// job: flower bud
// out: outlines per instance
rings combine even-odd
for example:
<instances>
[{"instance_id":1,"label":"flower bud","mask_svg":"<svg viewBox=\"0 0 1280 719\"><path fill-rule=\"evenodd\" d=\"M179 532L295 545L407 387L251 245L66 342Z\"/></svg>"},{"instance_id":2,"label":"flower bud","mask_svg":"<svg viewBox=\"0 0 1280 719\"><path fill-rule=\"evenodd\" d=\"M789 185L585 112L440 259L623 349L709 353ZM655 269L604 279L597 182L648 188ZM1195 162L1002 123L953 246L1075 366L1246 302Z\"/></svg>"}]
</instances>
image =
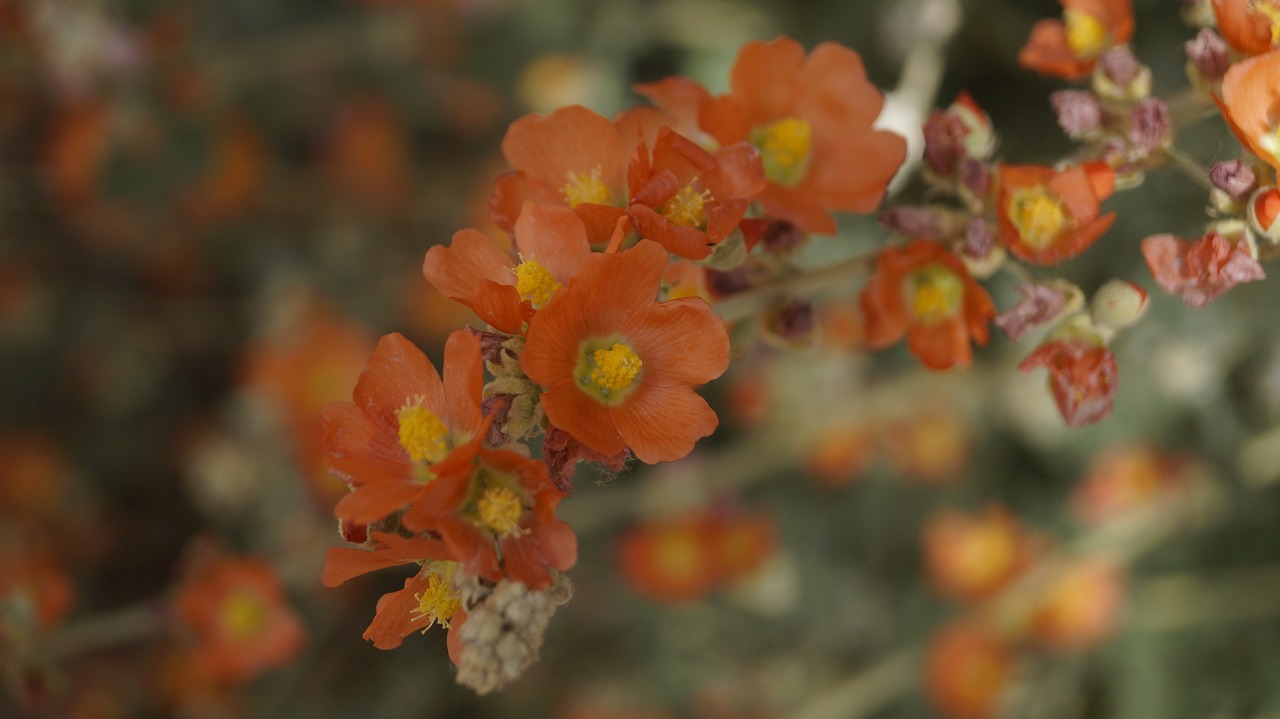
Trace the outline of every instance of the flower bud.
<instances>
[{"instance_id":1,"label":"flower bud","mask_svg":"<svg viewBox=\"0 0 1280 719\"><path fill-rule=\"evenodd\" d=\"M1224 161L1212 164L1208 175L1214 187L1226 194L1230 199L1236 202L1244 202L1257 187L1257 178L1254 172L1241 160Z\"/></svg>"},{"instance_id":2,"label":"flower bud","mask_svg":"<svg viewBox=\"0 0 1280 719\"><path fill-rule=\"evenodd\" d=\"M1146 98L1130 110L1128 139L1134 146L1149 153L1161 152L1172 140L1172 125L1165 102L1158 98Z\"/></svg>"},{"instance_id":3,"label":"flower bud","mask_svg":"<svg viewBox=\"0 0 1280 719\"><path fill-rule=\"evenodd\" d=\"M1074 139L1081 139L1095 135L1101 131L1103 122L1103 111L1096 95L1088 90L1061 90L1051 94L1050 101L1057 115L1058 123L1067 136Z\"/></svg>"},{"instance_id":4,"label":"flower bud","mask_svg":"<svg viewBox=\"0 0 1280 719\"><path fill-rule=\"evenodd\" d=\"M1247 216L1249 227L1269 244L1273 245L1280 244L1280 197L1280 189L1274 186L1269 186L1257 190L1249 200L1247 208Z\"/></svg>"},{"instance_id":5,"label":"flower bud","mask_svg":"<svg viewBox=\"0 0 1280 719\"><path fill-rule=\"evenodd\" d=\"M1136 103L1151 96L1151 73L1148 67L1140 63L1126 46L1117 46L1106 51L1099 59L1093 75L1093 90L1103 100L1126 104Z\"/></svg>"},{"instance_id":6,"label":"flower bud","mask_svg":"<svg viewBox=\"0 0 1280 719\"><path fill-rule=\"evenodd\" d=\"M1090 314L1095 324L1101 326L1118 330L1132 325L1142 317L1147 307L1147 293L1143 288L1133 283L1119 279L1112 279L1103 285L1095 292L1090 305Z\"/></svg>"},{"instance_id":7,"label":"flower bud","mask_svg":"<svg viewBox=\"0 0 1280 719\"><path fill-rule=\"evenodd\" d=\"M1207 27L1201 29L1195 38L1185 44L1188 59L1187 74L1193 85L1206 89L1220 84L1231 61L1226 43L1216 32Z\"/></svg>"}]
</instances>

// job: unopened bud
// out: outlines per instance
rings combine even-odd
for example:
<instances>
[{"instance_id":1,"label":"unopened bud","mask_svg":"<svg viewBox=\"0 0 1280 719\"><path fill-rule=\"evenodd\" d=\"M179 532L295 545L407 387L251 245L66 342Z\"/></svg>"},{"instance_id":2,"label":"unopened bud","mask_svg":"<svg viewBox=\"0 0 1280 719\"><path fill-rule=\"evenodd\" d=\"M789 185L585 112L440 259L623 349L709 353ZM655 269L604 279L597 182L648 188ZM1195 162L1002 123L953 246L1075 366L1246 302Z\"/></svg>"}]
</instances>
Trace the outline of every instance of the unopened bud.
<instances>
[{"instance_id":1,"label":"unopened bud","mask_svg":"<svg viewBox=\"0 0 1280 719\"><path fill-rule=\"evenodd\" d=\"M940 209L935 207L921 206L898 205L890 208L881 213L879 217L881 224L887 228L913 238L922 237L933 239L943 239Z\"/></svg>"},{"instance_id":2,"label":"unopened bud","mask_svg":"<svg viewBox=\"0 0 1280 719\"><path fill-rule=\"evenodd\" d=\"M1117 330L1130 326L1139 320L1146 311L1147 303L1147 292L1141 287L1133 283L1119 279L1114 279L1105 283L1095 292L1090 305L1090 313L1095 324Z\"/></svg>"},{"instance_id":3,"label":"unopened bud","mask_svg":"<svg viewBox=\"0 0 1280 719\"><path fill-rule=\"evenodd\" d=\"M1152 79L1150 69L1139 62L1129 49L1123 45L1107 50L1100 58L1093 75L1093 89L1100 98L1114 102L1129 104L1138 102L1150 96Z\"/></svg>"},{"instance_id":4,"label":"unopened bud","mask_svg":"<svg viewBox=\"0 0 1280 719\"><path fill-rule=\"evenodd\" d=\"M814 342L816 325L813 305L807 301L799 299L792 299L766 312L761 320L764 339L778 345L793 349L802 349L811 346Z\"/></svg>"},{"instance_id":5,"label":"unopened bud","mask_svg":"<svg viewBox=\"0 0 1280 719\"><path fill-rule=\"evenodd\" d=\"M1128 138L1133 145L1149 153L1161 152L1172 140L1172 125L1166 103L1159 98L1152 97L1141 101L1130 110L1130 124Z\"/></svg>"},{"instance_id":6,"label":"unopened bud","mask_svg":"<svg viewBox=\"0 0 1280 719\"><path fill-rule=\"evenodd\" d=\"M1188 74L1194 84L1210 87L1220 84L1231 61L1227 44L1216 32L1207 27L1201 29L1194 39L1185 44L1188 61Z\"/></svg>"},{"instance_id":7,"label":"unopened bud","mask_svg":"<svg viewBox=\"0 0 1280 719\"><path fill-rule=\"evenodd\" d=\"M1280 191L1274 186L1268 186L1258 190L1248 201L1247 216L1250 228L1267 242L1272 245L1280 244Z\"/></svg>"},{"instance_id":8,"label":"unopened bud","mask_svg":"<svg viewBox=\"0 0 1280 719\"><path fill-rule=\"evenodd\" d=\"M1241 159L1214 163L1209 170L1209 177L1214 187L1221 191L1236 202L1242 202L1248 198L1257 187L1257 176Z\"/></svg>"},{"instance_id":9,"label":"unopened bud","mask_svg":"<svg viewBox=\"0 0 1280 719\"><path fill-rule=\"evenodd\" d=\"M1059 125L1067 136L1074 139L1086 138L1100 132L1103 122L1103 111L1096 95L1092 92L1084 90L1063 90L1051 93L1050 100L1057 115Z\"/></svg>"}]
</instances>

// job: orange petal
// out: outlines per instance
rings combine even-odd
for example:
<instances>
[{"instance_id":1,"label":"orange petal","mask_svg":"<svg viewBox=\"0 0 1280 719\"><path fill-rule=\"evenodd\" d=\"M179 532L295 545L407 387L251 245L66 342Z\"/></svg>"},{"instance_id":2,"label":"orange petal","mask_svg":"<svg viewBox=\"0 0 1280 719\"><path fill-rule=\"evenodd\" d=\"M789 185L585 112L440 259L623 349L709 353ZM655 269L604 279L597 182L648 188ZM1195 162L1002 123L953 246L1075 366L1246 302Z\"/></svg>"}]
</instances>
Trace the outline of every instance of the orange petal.
<instances>
[{"instance_id":1,"label":"orange petal","mask_svg":"<svg viewBox=\"0 0 1280 719\"><path fill-rule=\"evenodd\" d=\"M542 205L526 203L516 224L515 241L526 259L535 259L560 283L567 283L576 271L583 258L590 253L591 249L583 222L573 210L562 206Z\"/></svg>"},{"instance_id":2,"label":"orange petal","mask_svg":"<svg viewBox=\"0 0 1280 719\"><path fill-rule=\"evenodd\" d=\"M551 423L567 432L579 441L597 452L607 455L617 455L625 449L625 445L604 405L588 396L577 387L573 379L569 377L556 383L541 395L542 407Z\"/></svg>"},{"instance_id":3,"label":"orange petal","mask_svg":"<svg viewBox=\"0 0 1280 719\"><path fill-rule=\"evenodd\" d=\"M690 453L698 439L710 435L718 425L716 414L698 394L686 386L653 386L646 383L636 388L620 406L609 408L609 415L622 438L640 460L650 464L681 459Z\"/></svg>"},{"instance_id":4,"label":"orange petal","mask_svg":"<svg viewBox=\"0 0 1280 719\"><path fill-rule=\"evenodd\" d=\"M707 303L699 298L682 298L659 303L650 311L642 325L627 336L638 355L644 359L645 382L657 386L696 385L705 383L720 376L728 368L730 343L723 322Z\"/></svg>"},{"instance_id":5,"label":"orange petal","mask_svg":"<svg viewBox=\"0 0 1280 719\"><path fill-rule=\"evenodd\" d=\"M378 603L375 617L364 633L363 638L372 642L376 648L387 650L398 647L406 636L415 630L413 614L419 603L415 595L420 595L429 585L429 581L426 577L419 575L407 579L403 589L383 595Z\"/></svg>"},{"instance_id":6,"label":"orange petal","mask_svg":"<svg viewBox=\"0 0 1280 719\"><path fill-rule=\"evenodd\" d=\"M754 41L744 44L738 54L731 72L730 83L731 92L741 105L751 126L760 126L793 114L795 108L794 89L805 55L804 47L794 39L780 37L770 42Z\"/></svg>"},{"instance_id":7,"label":"orange petal","mask_svg":"<svg viewBox=\"0 0 1280 719\"><path fill-rule=\"evenodd\" d=\"M412 559L389 558L371 551L352 548L330 548L322 574L322 583L327 587L336 587L352 578L374 571L394 566L398 566L416 561Z\"/></svg>"},{"instance_id":8,"label":"orange petal","mask_svg":"<svg viewBox=\"0 0 1280 719\"><path fill-rule=\"evenodd\" d=\"M890 182L905 158L906 140L888 130L847 134L829 140L815 147L810 166L799 188L809 193L813 199L827 209L865 213L873 211L880 203Z\"/></svg>"},{"instance_id":9,"label":"orange petal","mask_svg":"<svg viewBox=\"0 0 1280 719\"><path fill-rule=\"evenodd\" d=\"M501 174L496 180L490 200L490 221L500 229L509 234L513 233L516 220L525 202L559 205L564 204L565 199L558 189L561 185L553 186L532 177L527 173L518 171Z\"/></svg>"},{"instance_id":10,"label":"orange petal","mask_svg":"<svg viewBox=\"0 0 1280 719\"><path fill-rule=\"evenodd\" d=\"M1271 23L1265 16L1250 9L1248 0L1213 0L1213 7L1219 30L1223 38L1237 51L1247 55L1259 55L1271 49Z\"/></svg>"},{"instance_id":11,"label":"orange petal","mask_svg":"<svg viewBox=\"0 0 1280 719\"><path fill-rule=\"evenodd\" d=\"M880 92L867 78L863 63L858 53L835 42L824 42L815 47L803 64L796 80L799 93L794 114L809 121L816 144L858 130L869 130L881 111L884 100Z\"/></svg>"},{"instance_id":12,"label":"orange petal","mask_svg":"<svg viewBox=\"0 0 1280 719\"><path fill-rule=\"evenodd\" d=\"M1023 66L1043 74L1061 77L1068 79L1077 79L1085 76L1091 71L1093 62L1080 60L1070 49L1067 43L1066 30L1062 21L1057 19L1045 19L1036 23L1033 27L1027 44L1019 51L1018 62Z\"/></svg>"},{"instance_id":13,"label":"orange petal","mask_svg":"<svg viewBox=\"0 0 1280 719\"><path fill-rule=\"evenodd\" d=\"M624 165L628 152L618 131L610 120L582 106L575 105L558 109L547 115L530 114L518 119L511 124L502 142L502 152L512 166L556 188L566 183L569 172L591 173L598 165L601 169L601 179L616 194L622 187Z\"/></svg>"},{"instance_id":14,"label":"orange petal","mask_svg":"<svg viewBox=\"0 0 1280 719\"><path fill-rule=\"evenodd\" d=\"M466 435L473 435L479 431L483 420L480 404L484 378L479 339L471 331L465 329L452 332L446 342L444 350L444 365L447 381L443 384L448 409L443 418L452 431Z\"/></svg>"},{"instance_id":15,"label":"orange petal","mask_svg":"<svg viewBox=\"0 0 1280 719\"><path fill-rule=\"evenodd\" d=\"M398 442L397 435L387 428L373 423L362 410L350 403L332 403L321 411L321 422L325 432L325 444L328 450L327 462L331 469L355 484L395 479L406 475L411 467L408 455Z\"/></svg>"},{"instance_id":16,"label":"orange petal","mask_svg":"<svg viewBox=\"0 0 1280 719\"><path fill-rule=\"evenodd\" d=\"M907 331L908 346L927 368L937 370L968 366L972 353L965 325L961 318L957 317L931 325L912 324Z\"/></svg>"},{"instance_id":17,"label":"orange petal","mask_svg":"<svg viewBox=\"0 0 1280 719\"><path fill-rule=\"evenodd\" d=\"M359 379L353 393L354 402L375 422L386 429L394 437L398 431L398 411L407 401L422 397L425 405L438 416L446 415L444 388L438 372L425 354L399 333L391 333L381 338Z\"/></svg>"},{"instance_id":18,"label":"orange petal","mask_svg":"<svg viewBox=\"0 0 1280 719\"><path fill-rule=\"evenodd\" d=\"M526 314L521 305L521 299L515 288L514 264L509 255L492 240L474 229L465 229L455 234L450 246L433 246L426 254L423 265L423 274L427 281L448 297L469 307L483 320L499 330L510 333L518 332Z\"/></svg>"}]
</instances>

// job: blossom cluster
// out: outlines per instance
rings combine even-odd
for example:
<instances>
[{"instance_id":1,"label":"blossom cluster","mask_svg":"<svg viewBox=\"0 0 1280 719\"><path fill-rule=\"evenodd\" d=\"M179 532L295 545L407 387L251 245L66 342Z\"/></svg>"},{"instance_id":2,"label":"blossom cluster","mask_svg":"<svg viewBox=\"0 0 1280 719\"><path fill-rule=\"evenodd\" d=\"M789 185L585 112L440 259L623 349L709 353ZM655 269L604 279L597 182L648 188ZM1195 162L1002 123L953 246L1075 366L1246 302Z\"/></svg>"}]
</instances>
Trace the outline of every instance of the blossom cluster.
<instances>
[{"instance_id":1,"label":"blossom cluster","mask_svg":"<svg viewBox=\"0 0 1280 719\"><path fill-rule=\"evenodd\" d=\"M875 126L884 102L855 51L830 42L811 50L786 37L748 43L739 51L723 95L681 76L635 86L651 103L608 117L577 105L514 120L501 148L511 169L494 182L488 213L501 237L468 227L426 253L422 275L438 292L470 309L487 327L454 331L444 349L443 372L399 333L383 336L354 390L353 400L323 411L329 466L350 488L335 508L344 539L362 546L331 549L323 578L329 586L386 566L411 565L404 588L383 597L365 636L380 648L397 647L410 633L438 624L449 629L449 654L461 668L493 655L513 631L540 641L541 628L505 627L499 632L465 630L470 614L495 595L562 596L578 554L575 532L556 514L582 461L616 473L632 460L653 464L682 459L718 426L718 417L696 390L729 367L730 336L713 303L757 290L759 329L788 343L813 328L813 305L777 289L802 270L791 260L810 235L835 233L837 212L873 213L907 155L904 138ZM1190 163L1173 145L1175 122L1167 102L1152 94L1151 72L1127 47L1135 24L1129 0L1063 0L1063 15L1037 24L1018 59L1034 71L1091 84L1053 94L1051 102L1064 132L1082 146L1070 159L1051 166L1005 162L992 120L966 92L924 123L923 173L932 203L889 207L879 217L893 235L875 254L859 297L865 345L877 350L902 341L932 371L966 367L995 324L1011 339L1047 330L1018 368L1049 370L1049 387L1065 422L1075 428L1110 415L1120 375L1111 341L1143 315L1148 294L1133 282L1115 278L1091 291L1044 272L1095 247L1117 219L1101 207L1116 191L1132 189L1153 169ZM1140 243L1158 286L1197 308L1235 285L1264 277L1259 262L1280 239L1280 195L1264 166L1242 160L1221 163L1205 176L1217 217L1198 242L1157 234ZM1188 44L1188 70L1200 99L1216 101L1245 148L1271 167L1280 166L1274 108L1280 19L1265 3L1213 3L1225 41L1207 28ZM724 574L709 563L676 586L651 590L662 597L700 596ZM1001 313L982 282L1002 272L1017 278L1021 300ZM459 678L483 692L518 674L535 650L499 673L465 670ZM986 593L998 576L968 588L942 580L959 595ZM627 556L645 556L648 544L636 538ZM1006 520L991 518L995 534L1012 532Z\"/></svg>"}]
</instances>

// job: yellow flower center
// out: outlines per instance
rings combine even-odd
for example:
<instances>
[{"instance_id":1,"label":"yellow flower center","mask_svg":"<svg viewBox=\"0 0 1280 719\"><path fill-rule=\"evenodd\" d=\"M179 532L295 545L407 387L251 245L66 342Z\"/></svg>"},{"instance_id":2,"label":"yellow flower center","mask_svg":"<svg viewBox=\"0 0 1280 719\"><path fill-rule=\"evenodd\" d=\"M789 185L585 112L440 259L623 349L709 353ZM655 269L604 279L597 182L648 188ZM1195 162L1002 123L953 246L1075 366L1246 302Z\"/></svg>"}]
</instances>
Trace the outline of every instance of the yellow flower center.
<instances>
[{"instance_id":1,"label":"yellow flower center","mask_svg":"<svg viewBox=\"0 0 1280 719\"><path fill-rule=\"evenodd\" d=\"M630 387L644 364L628 344L615 342L609 349L596 349L590 358L594 366L589 375L590 380L600 388L608 390L618 390Z\"/></svg>"},{"instance_id":2,"label":"yellow flower center","mask_svg":"<svg viewBox=\"0 0 1280 719\"><path fill-rule=\"evenodd\" d=\"M1040 250L1052 245L1057 236L1069 223L1069 219L1061 203L1043 185L1030 189L1020 190L1013 193L1008 211L1010 219L1023 241L1035 249Z\"/></svg>"},{"instance_id":3,"label":"yellow flower center","mask_svg":"<svg viewBox=\"0 0 1280 719\"><path fill-rule=\"evenodd\" d=\"M268 613L262 597L256 593L246 590L240 590L233 593L224 600L219 608L219 624L235 641L248 641L260 635L266 623Z\"/></svg>"},{"instance_id":4,"label":"yellow flower center","mask_svg":"<svg viewBox=\"0 0 1280 719\"><path fill-rule=\"evenodd\" d=\"M1275 0L1253 0L1250 4L1252 11L1265 16L1271 23L1271 45L1280 44L1280 3L1275 2Z\"/></svg>"},{"instance_id":5,"label":"yellow flower center","mask_svg":"<svg viewBox=\"0 0 1280 719\"><path fill-rule=\"evenodd\" d=\"M1078 57L1085 59L1094 58L1110 45L1111 41L1106 28L1099 19L1088 13L1078 9L1068 8L1063 13L1066 28L1067 42L1069 49Z\"/></svg>"},{"instance_id":6,"label":"yellow flower center","mask_svg":"<svg viewBox=\"0 0 1280 719\"><path fill-rule=\"evenodd\" d=\"M675 224L688 227L698 227L703 224L705 206L715 200L709 190L703 190L700 194L694 191L692 183L683 188L664 205L663 214L670 221Z\"/></svg>"},{"instance_id":7,"label":"yellow flower center","mask_svg":"<svg viewBox=\"0 0 1280 719\"><path fill-rule=\"evenodd\" d=\"M934 323L954 317L959 310L963 300L964 288L963 280L950 270L941 265L931 264L911 274L908 279L907 286L911 312L916 321L928 324Z\"/></svg>"},{"instance_id":8,"label":"yellow flower center","mask_svg":"<svg viewBox=\"0 0 1280 719\"><path fill-rule=\"evenodd\" d=\"M438 462L448 454L448 428L442 420L422 404L422 398L418 397L406 403L398 412L398 437L400 445L407 451L413 461L432 463Z\"/></svg>"},{"instance_id":9,"label":"yellow flower center","mask_svg":"<svg viewBox=\"0 0 1280 719\"><path fill-rule=\"evenodd\" d=\"M440 572L432 572L428 578L428 586L423 592L415 594L414 598L418 601L418 606L411 611L413 621L427 620L427 625L422 629L423 633L433 625L437 624L446 629L450 627L450 620L460 606L460 593L454 588L451 580L455 564L450 562L448 568Z\"/></svg>"},{"instance_id":10,"label":"yellow flower center","mask_svg":"<svg viewBox=\"0 0 1280 719\"><path fill-rule=\"evenodd\" d=\"M561 284L555 280L546 268L534 259L524 259L516 269L517 279L516 289L522 298L530 300L535 308L540 308L546 304L554 293L561 288Z\"/></svg>"},{"instance_id":11,"label":"yellow flower center","mask_svg":"<svg viewBox=\"0 0 1280 719\"><path fill-rule=\"evenodd\" d=\"M609 204L610 200L609 190L601 178L602 167L598 165L588 174L579 174L573 171L567 173L567 183L560 189L571 209L582 203Z\"/></svg>"},{"instance_id":12,"label":"yellow flower center","mask_svg":"<svg viewBox=\"0 0 1280 719\"><path fill-rule=\"evenodd\" d=\"M807 169L812 147L812 131L809 121L796 117L786 117L753 134L752 142L760 151L767 179L773 182L792 186L803 177Z\"/></svg>"},{"instance_id":13,"label":"yellow flower center","mask_svg":"<svg viewBox=\"0 0 1280 719\"><path fill-rule=\"evenodd\" d=\"M478 502L478 509L481 522L496 532L501 537L524 533L518 522L524 511L524 507L519 497L510 489L502 487L487 487Z\"/></svg>"}]
</instances>

